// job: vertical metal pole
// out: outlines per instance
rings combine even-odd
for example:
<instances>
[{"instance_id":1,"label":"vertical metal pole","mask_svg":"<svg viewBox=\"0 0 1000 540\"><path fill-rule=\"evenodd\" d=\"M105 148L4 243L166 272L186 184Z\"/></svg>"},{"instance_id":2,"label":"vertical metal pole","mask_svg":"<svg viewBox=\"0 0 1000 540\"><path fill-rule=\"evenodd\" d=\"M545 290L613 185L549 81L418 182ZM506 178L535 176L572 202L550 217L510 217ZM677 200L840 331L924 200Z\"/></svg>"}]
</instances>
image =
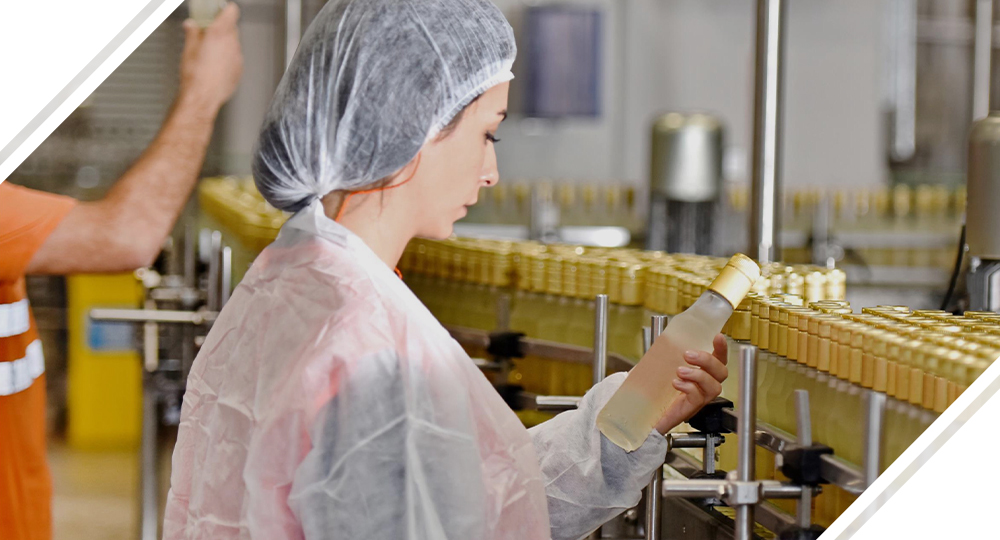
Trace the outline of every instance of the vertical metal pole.
<instances>
[{"instance_id":1,"label":"vertical metal pole","mask_svg":"<svg viewBox=\"0 0 1000 540\"><path fill-rule=\"evenodd\" d=\"M758 349L754 346L741 345L739 353L739 390L737 414L738 456L736 475L738 482L750 482L755 480L756 392L757 382L756 366ZM754 505L738 505L736 509L734 540L752 540L754 520Z\"/></svg>"},{"instance_id":2,"label":"vertical metal pole","mask_svg":"<svg viewBox=\"0 0 1000 540\"><path fill-rule=\"evenodd\" d=\"M893 131L890 152L893 159L901 161L911 159L915 153L916 139L915 129L916 115L917 22L917 0L890 0L889 34L891 38L890 48L892 67L887 86L891 89L889 98L893 106Z\"/></svg>"},{"instance_id":3,"label":"vertical metal pole","mask_svg":"<svg viewBox=\"0 0 1000 540\"><path fill-rule=\"evenodd\" d=\"M220 309L228 302L231 293L232 285L232 250L229 246L222 248L221 257L221 271Z\"/></svg>"},{"instance_id":4,"label":"vertical metal pole","mask_svg":"<svg viewBox=\"0 0 1000 540\"><path fill-rule=\"evenodd\" d=\"M762 263L772 262L780 257L777 241L780 230L780 208L781 198L780 179L782 132L784 35L786 23L784 0L757 0L753 152L751 221L750 226L750 252Z\"/></svg>"},{"instance_id":5,"label":"vertical metal pole","mask_svg":"<svg viewBox=\"0 0 1000 540\"><path fill-rule=\"evenodd\" d=\"M605 379L607 370L607 353L608 319L609 307L607 294L600 294L595 297L595 316L593 372L592 376L593 384L598 384ZM599 526L590 536L591 539L600 539L602 535L601 529Z\"/></svg>"},{"instance_id":6,"label":"vertical metal pole","mask_svg":"<svg viewBox=\"0 0 1000 540\"><path fill-rule=\"evenodd\" d=\"M212 231L210 237L210 251L208 267L207 296L207 308L212 311L219 311L221 308L221 269L222 257L221 232L217 231Z\"/></svg>"},{"instance_id":7,"label":"vertical metal pole","mask_svg":"<svg viewBox=\"0 0 1000 540\"><path fill-rule=\"evenodd\" d=\"M159 520L157 460L158 413L157 411L158 397L152 373L143 373L144 382L140 460L140 536L141 540L159 540L158 528Z\"/></svg>"},{"instance_id":8,"label":"vertical metal pole","mask_svg":"<svg viewBox=\"0 0 1000 540\"><path fill-rule=\"evenodd\" d=\"M661 526L660 528L663 469L661 464L655 471L646 492L646 515L645 540L660 540L661 536ZM668 317L661 315L651 316L651 345L662 334L666 327Z\"/></svg>"},{"instance_id":9,"label":"vertical metal pole","mask_svg":"<svg viewBox=\"0 0 1000 540\"><path fill-rule=\"evenodd\" d=\"M593 377L593 384L597 384L605 379L607 368L607 351L608 315L609 307L607 294L598 294L595 299L595 319L594 342Z\"/></svg>"},{"instance_id":10,"label":"vertical metal pole","mask_svg":"<svg viewBox=\"0 0 1000 540\"><path fill-rule=\"evenodd\" d=\"M183 253L183 266L184 286L191 288L196 287L196 269L197 257L196 259L197 234L194 225L188 224L185 228L184 234Z\"/></svg>"},{"instance_id":11,"label":"vertical metal pole","mask_svg":"<svg viewBox=\"0 0 1000 540\"><path fill-rule=\"evenodd\" d=\"M159 331L157 322L146 322L143 326L143 359L145 371L151 373L157 371L159 361L158 357L159 353ZM154 310L158 308L153 300L145 300L144 305L145 309L150 310Z\"/></svg>"},{"instance_id":12,"label":"vertical metal pole","mask_svg":"<svg viewBox=\"0 0 1000 540\"><path fill-rule=\"evenodd\" d=\"M286 0L285 13L286 40L285 49L285 63L286 69L290 64L298 45L301 37L302 15L302 0Z\"/></svg>"},{"instance_id":13,"label":"vertical metal pole","mask_svg":"<svg viewBox=\"0 0 1000 540\"><path fill-rule=\"evenodd\" d=\"M506 292L500 292L497 297L496 308L496 312L495 331L506 331L510 329L511 305L511 295Z\"/></svg>"},{"instance_id":14,"label":"vertical metal pole","mask_svg":"<svg viewBox=\"0 0 1000 540\"><path fill-rule=\"evenodd\" d=\"M975 18L973 84L973 102L972 121L978 120L987 116L990 109L991 62L993 23L993 0L977 0L976 5Z\"/></svg>"},{"instance_id":15,"label":"vertical metal pole","mask_svg":"<svg viewBox=\"0 0 1000 540\"><path fill-rule=\"evenodd\" d=\"M812 445L811 422L809 395L807 390L795 390L796 405L797 431L797 444L804 447ZM797 508L797 519L799 527L803 528L807 528L811 526L811 508L813 491L811 487L802 486L802 491Z\"/></svg>"},{"instance_id":16,"label":"vertical metal pole","mask_svg":"<svg viewBox=\"0 0 1000 540\"><path fill-rule=\"evenodd\" d=\"M881 437L883 430L886 406L886 397L884 393L867 390L865 394L865 412L862 469L866 487L870 486L880 474L882 447Z\"/></svg>"},{"instance_id":17,"label":"vertical metal pole","mask_svg":"<svg viewBox=\"0 0 1000 540\"><path fill-rule=\"evenodd\" d=\"M140 540L158 540L158 508L157 443L158 421L157 407L158 395L154 382L154 373L158 370L159 360L158 324L154 322L146 322L143 327L144 359L142 419L140 454ZM146 309L156 309L155 301L147 299L145 303Z\"/></svg>"},{"instance_id":18,"label":"vertical metal pole","mask_svg":"<svg viewBox=\"0 0 1000 540\"><path fill-rule=\"evenodd\" d=\"M706 434L706 444L703 450L703 473L712 474L716 472L715 451L720 442L719 440L721 436L716 434Z\"/></svg>"}]
</instances>

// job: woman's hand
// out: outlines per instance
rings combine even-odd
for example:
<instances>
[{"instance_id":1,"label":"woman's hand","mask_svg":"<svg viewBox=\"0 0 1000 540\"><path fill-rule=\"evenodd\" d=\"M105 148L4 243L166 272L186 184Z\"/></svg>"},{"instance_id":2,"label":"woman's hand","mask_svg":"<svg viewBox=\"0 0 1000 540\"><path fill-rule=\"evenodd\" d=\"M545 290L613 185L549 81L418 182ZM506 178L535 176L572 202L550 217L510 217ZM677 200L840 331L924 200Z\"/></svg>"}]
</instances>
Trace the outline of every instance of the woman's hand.
<instances>
[{"instance_id":1,"label":"woman's hand","mask_svg":"<svg viewBox=\"0 0 1000 540\"><path fill-rule=\"evenodd\" d=\"M681 392L674 400L656 426L657 431L664 434L691 417L704 406L720 394L722 389L721 384L728 376L727 359L727 346L724 338L720 333L714 340L714 353L710 354L702 351L690 351L685 353L685 361L690 365L677 368L677 378L673 380L673 387Z\"/></svg>"}]
</instances>

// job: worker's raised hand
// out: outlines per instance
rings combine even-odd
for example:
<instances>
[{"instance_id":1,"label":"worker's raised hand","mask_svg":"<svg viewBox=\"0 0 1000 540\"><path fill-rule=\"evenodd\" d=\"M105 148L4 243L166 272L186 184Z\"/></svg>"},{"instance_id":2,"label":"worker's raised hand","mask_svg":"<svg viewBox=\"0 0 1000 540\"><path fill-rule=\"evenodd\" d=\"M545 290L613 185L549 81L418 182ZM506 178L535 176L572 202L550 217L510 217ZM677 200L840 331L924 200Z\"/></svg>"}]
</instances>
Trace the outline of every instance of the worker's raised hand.
<instances>
[{"instance_id":1,"label":"worker's raised hand","mask_svg":"<svg viewBox=\"0 0 1000 540\"><path fill-rule=\"evenodd\" d=\"M200 28L194 20L185 21L185 45L182 55L180 71L180 96L195 102L205 107L209 113L214 114L233 94L242 74L243 62L238 30L239 8L230 1L219 13L211 24L204 29Z\"/></svg>"},{"instance_id":2,"label":"worker's raised hand","mask_svg":"<svg viewBox=\"0 0 1000 540\"><path fill-rule=\"evenodd\" d=\"M720 394L722 389L721 384L728 376L727 359L727 346L724 337L720 334L714 339L714 353L710 354L702 351L692 351L685 353L685 360L690 365L678 368L677 378L673 380L673 387L680 392L655 427L661 433L665 433L691 417L704 406Z\"/></svg>"}]
</instances>

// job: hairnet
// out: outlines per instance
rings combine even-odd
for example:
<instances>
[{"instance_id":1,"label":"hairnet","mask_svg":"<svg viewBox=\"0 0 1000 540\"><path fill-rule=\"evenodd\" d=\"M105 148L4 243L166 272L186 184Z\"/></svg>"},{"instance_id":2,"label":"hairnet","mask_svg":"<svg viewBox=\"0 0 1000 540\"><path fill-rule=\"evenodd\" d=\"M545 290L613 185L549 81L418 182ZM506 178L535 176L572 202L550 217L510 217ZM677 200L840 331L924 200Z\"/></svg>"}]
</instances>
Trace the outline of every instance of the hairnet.
<instances>
[{"instance_id":1,"label":"hairnet","mask_svg":"<svg viewBox=\"0 0 1000 540\"><path fill-rule=\"evenodd\" d=\"M488 0L330 0L307 30L278 87L255 148L252 172L258 189L267 201L279 209L294 212L332 191L358 189L394 174L413 159L422 147L472 101L493 86L513 79L510 69L517 53L512 29L498 8Z\"/></svg>"}]
</instances>

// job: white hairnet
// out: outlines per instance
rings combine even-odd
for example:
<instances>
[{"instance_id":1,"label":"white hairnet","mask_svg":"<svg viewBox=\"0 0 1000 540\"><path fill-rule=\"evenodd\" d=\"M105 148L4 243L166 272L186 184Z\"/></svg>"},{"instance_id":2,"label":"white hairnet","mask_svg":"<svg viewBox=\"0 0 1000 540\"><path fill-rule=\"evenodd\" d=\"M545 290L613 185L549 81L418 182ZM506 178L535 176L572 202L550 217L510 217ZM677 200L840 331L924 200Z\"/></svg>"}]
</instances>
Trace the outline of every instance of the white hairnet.
<instances>
[{"instance_id":1,"label":"white hairnet","mask_svg":"<svg viewBox=\"0 0 1000 540\"><path fill-rule=\"evenodd\" d=\"M388 177L410 162L424 145L472 101L493 86L513 79L511 68L517 51L511 27L497 7L488 0L333 0L327 3L307 30L277 90L254 151L253 174L259 191L271 205L286 211L298 211L310 201L335 190L354 190Z\"/></svg>"}]
</instances>

